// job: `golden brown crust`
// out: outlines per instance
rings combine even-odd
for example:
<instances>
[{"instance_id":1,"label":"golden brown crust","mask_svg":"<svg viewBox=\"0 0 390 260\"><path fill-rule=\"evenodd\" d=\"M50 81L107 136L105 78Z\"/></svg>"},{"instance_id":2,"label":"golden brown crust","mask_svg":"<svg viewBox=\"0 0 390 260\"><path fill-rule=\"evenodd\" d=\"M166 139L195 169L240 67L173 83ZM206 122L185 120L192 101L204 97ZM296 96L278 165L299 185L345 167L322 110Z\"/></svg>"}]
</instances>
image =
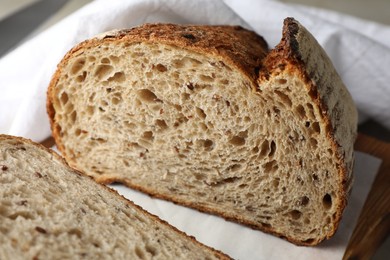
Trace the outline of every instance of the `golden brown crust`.
<instances>
[{"instance_id":1,"label":"golden brown crust","mask_svg":"<svg viewBox=\"0 0 390 260\"><path fill-rule=\"evenodd\" d=\"M101 189L105 189L110 192L114 194L120 199L126 202L130 207L137 208L142 211L146 215L151 218L156 222L159 222L164 225L187 237L194 243L204 248L207 248L213 254L220 259L232 259L222 252L211 247L206 246L195 239L195 237L188 235L184 232L171 225L157 216L152 214L145 210L140 206L129 200L120 194L116 191L102 184L97 183ZM0 141L5 140L9 140L15 143L15 145L19 145L28 144L45 151L54 157L54 159L62 163L64 167L68 168L72 173L88 178L92 181L94 181L93 178L78 170L71 168L65 160L65 159L52 150L38 143L33 142L32 140L20 137L0 134Z\"/></svg>"},{"instance_id":2,"label":"golden brown crust","mask_svg":"<svg viewBox=\"0 0 390 260\"><path fill-rule=\"evenodd\" d=\"M113 34L107 33L103 36L95 38L98 44L103 40L131 43L136 42L140 42L159 43L171 45L201 53L220 57L224 60L228 61L231 65L240 69L255 82L261 62L268 52L267 44L263 38L255 33L238 26L217 26L195 25L157 24L147 24L128 30L113 31Z\"/></svg>"}]
</instances>

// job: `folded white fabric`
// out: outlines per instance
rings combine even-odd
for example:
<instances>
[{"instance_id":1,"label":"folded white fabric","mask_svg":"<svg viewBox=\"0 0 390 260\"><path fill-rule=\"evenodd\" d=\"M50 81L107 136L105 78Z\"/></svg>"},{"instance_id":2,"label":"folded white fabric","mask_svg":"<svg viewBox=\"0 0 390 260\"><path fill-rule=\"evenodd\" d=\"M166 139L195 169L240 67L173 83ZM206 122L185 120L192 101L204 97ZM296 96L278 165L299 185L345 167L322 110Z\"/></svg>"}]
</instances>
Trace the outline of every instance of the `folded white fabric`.
<instances>
[{"instance_id":1,"label":"folded white fabric","mask_svg":"<svg viewBox=\"0 0 390 260\"><path fill-rule=\"evenodd\" d=\"M390 66L390 27L385 26L333 12L297 5L285 4L270 0L251 0L247 1L235 0L202 0L198 1L162 0L98 0L91 3L44 32L27 42L0 60L0 112L0 132L28 137L39 142L50 134L45 105L46 89L57 64L65 53L76 43L102 32L116 28L127 28L147 22L163 22L205 24L238 24L254 30L265 37L272 48L280 39L283 18L290 16L295 18L311 31L326 50L351 93L360 111L390 128L390 74L386 71Z\"/></svg>"},{"instance_id":2,"label":"folded white fabric","mask_svg":"<svg viewBox=\"0 0 390 260\"><path fill-rule=\"evenodd\" d=\"M283 18L294 17L310 30L326 50L351 93L360 111L386 126L390 129L390 75L387 71L390 66L390 27L333 12L297 5L285 4L270 0L201 0L197 1L161 0L96 0L21 46L0 60L0 133L24 136L39 142L51 135L45 105L47 87L58 62L71 47L83 40L110 29L127 28L148 22L162 22L204 24L237 24L254 30L265 37L271 48L280 41ZM315 249L297 247L274 237L236 225L226 224L222 219L204 215L198 218L196 214L186 209L174 209L168 204L150 201L139 201L148 209L166 219L172 220L178 227L194 235L203 242L222 250L239 259L268 259L307 258L328 259L341 258L356 218L365 199L378 166L378 161L373 161L363 156L358 156L359 168L370 165L371 169L356 175L357 179L348 214L335 238ZM188 221L207 221L194 225L211 231L202 234L193 229L194 224ZM131 197L130 190L121 190ZM226 234L236 234L231 237Z\"/></svg>"}]
</instances>

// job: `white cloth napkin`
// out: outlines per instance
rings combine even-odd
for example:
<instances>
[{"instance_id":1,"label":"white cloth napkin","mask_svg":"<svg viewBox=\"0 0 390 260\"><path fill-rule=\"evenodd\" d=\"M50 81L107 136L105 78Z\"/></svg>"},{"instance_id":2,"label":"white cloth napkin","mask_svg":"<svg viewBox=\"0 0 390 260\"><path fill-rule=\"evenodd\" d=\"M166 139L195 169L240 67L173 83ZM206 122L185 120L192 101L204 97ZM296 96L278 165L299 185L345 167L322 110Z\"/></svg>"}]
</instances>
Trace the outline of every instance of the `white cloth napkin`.
<instances>
[{"instance_id":1,"label":"white cloth napkin","mask_svg":"<svg viewBox=\"0 0 390 260\"><path fill-rule=\"evenodd\" d=\"M40 142L51 134L45 108L46 90L57 63L70 48L81 41L108 30L118 28L127 28L147 22L164 22L202 24L238 24L254 30L265 37L272 48L280 40L283 19L289 16L295 18L311 31L328 53L352 95L361 112L390 128L390 75L387 71L390 66L390 27L333 12L297 5L285 4L270 0L213 0L186 1L174 0L95 0L54 26L30 40L0 60L0 133L24 136ZM239 259L281 259L285 256L294 259L332 259L341 258L354 223L349 216L357 216L377 170L378 162L359 155L356 162L364 164L355 169L360 170L365 164L374 168L357 174L368 179L355 185L353 198L349 206L349 212L344 218L344 222L335 238L316 248L296 247L280 239L227 222L215 217L195 212L184 208L174 209L170 203L153 200L145 202L139 201L143 206L196 237L201 241L224 251ZM138 202L137 193L118 187L129 197Z\"/></svg>"},{"instance_id":2,"label":"white cloth napkin","mask_svg":"<svg viewBox=\"0 0 390 260\"><path fill-rule=\"evenodd\" d=\"M50 135L45 106L45 95L48 84L57 64L66 52L78 42L102 32L116 28L127 28L147 22L163 22L205 24L238 24L254 30L265 37L271 47L277 44L280 39L283 19L288 16L294 17L310 30L326 50L351 93L360 111L390 128L390 72L390 27L329 11L297 5L285 4L270 0L213 0L186 1L174 0L96 0L21 46L0 60L0 132L24 136L39 141Z\"/></svg>"},{"instance_id":3,"label":"white cloth napkin","mask_svg":"<svg viewBox=\"0 0 390 260\"><path fill-rule=\"evenodd\" d=\"M246 260L288 260L292 259L309 260L315 259L317 260L342 259L344 253L350 237L357 221L358 217L381 161L378 159L362 153L356 152L356 165L354 173L355 181L348 205L345 211L338 230L335 236L315 247L300 247L270 235L230 222L224 220L218 217L206 214L165 201L153 199L146 195L129 189L123 186L117 185L111 185L111 187L117 190L122 195L140 205L145 209L190 235L194 236L198 241L222 251L235 259Z\"/></svg>"}]
</instances>

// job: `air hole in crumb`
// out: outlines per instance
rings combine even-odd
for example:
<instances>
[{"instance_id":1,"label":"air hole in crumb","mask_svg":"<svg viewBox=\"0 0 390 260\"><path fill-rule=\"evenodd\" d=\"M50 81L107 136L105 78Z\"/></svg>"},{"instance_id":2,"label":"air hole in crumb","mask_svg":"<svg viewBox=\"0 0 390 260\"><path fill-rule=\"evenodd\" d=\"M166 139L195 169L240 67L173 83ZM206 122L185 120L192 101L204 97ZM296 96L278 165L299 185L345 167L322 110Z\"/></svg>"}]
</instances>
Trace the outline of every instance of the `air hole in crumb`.
<instances>
[{"instance_id":1,"label":"air hole in crumb","mask_svg":"<svg viewBox=\"0 0 390 260\"><path fill-rule=\"evenodd\" d=\"M183 67L184 65L183 61L181 60L175 59L177 60L172 60L172 66L177 69L179 69Z\"/></svg>"},{"instance_id":2,"label":"air hole in crumb","mask_svg":"<svg viewBox=\"0 0 390 260\"><path fill-rule=\"evenodd\" d=\"M77 76L76 78L76 82L80 83L84 82L87 76L87 72L85 71L84 70L82 74Z\"/></svg>"},{"instance_id":3,"label":"air hole in crumb","mask_svg":"<svg viewBox=\"0 0 390 260\"><path fill-rule=\"evenodd\" d=\"M204 148L209 151L210 150L213 148L213 144L214 144L212 140L206 139L203 144Z\"/></svg>"},{"instance_id":4,"label":"air hole in crumb","mask_svg":"<svg viewBox=\"0 0 390 260\"><path fill-rule=\"evenodd\" d=\"M93 93L89 96L88 100L91 102L93 102L95 98L96 94L97 93Z\"/></svg>"},{"instance_id":5,"label":"air hole in crumb","mask_svg":"<svg viewBox=\"0 0 390 260\"><path fill-rule=\"evenodd\" d=\"M229 84L229 80L225 79L223 79L219 82L224 85L228 85Z\"/></svg>"},{"instance_id":6,"label":"air hole in crumb","mask_svg":"<svg viewBox=\"0 0 390 260\"><path fill-rule=\"evenodd\" d=\"M319 122L315 122L312 124L312 128L316 133L320 133L321 131L320 127Z\"/></svg>"},{"instance_id":7,"label":"air hole in crumb","mask_svg":"<svg viewBox=\"0 0 390 260\"><path fill-rule=\"evenodd\" d=\"M176 110L178 111L182 111L182 106L178 104L175 104L173 105ZM183 115L182 112L181 115Z\"/></svg>"},{"instance_id":8,"label":"air hole in crumb","mask_svg":"<svg viewBox=\"0 0 390 260\"><path fill-rule=\"evenodd\" d=\"M155 124L158 131L162 131L167 129L168 127L168 126L165 121L166 120L158 119L156 121L155 119Z\"/></svg>"},{"instance_id":9,"label":"air hole in crumb","mask_svg":"<svg viewBox=\"0 0 390 260\"><path fill-rule=\"evenodd\" d=\"M200 75L199 78L203 81L208 82L212 82L215 80L211 77L206 75Z\"/></svg>"},{"instance_id":10,"label":"air hole in crumb","mask_svg":"<svg viewBox=\"0 0 390 260\"><path fill-rule=\"evenodd\" d=\"M228 167L227 168L226 170L231 172L235 172L241 169L242 167L242 165L240 164L234 164Z\"/></svg>"},{"instance_id":11,"label":"air hole in crumb","mask_svg":"<svg viewBox=\"0 0 390 260\"><path fill-rule=\"evenodd\" d=\"M305 126L306 128L310 127L310 122L308 121L305 122Z\"/></svg>"},{"instance_id":12,"label":"air hole in crumb","mask_svg":"<svg viewBox=\"0 0 390 260\"><path fill-rule=\"evenodd\" d=\"M206 139L205 140L201 139L196 141L197 145L204 148L206 152L207 151L211 151L213 148L213 144L214 144L212 140Z\"/></svg>"},{"instance_id":13,"label":"air hole in crumb","mask_svg":"<svg viewBox=\"0 0 390 260\"><path fill-rule=\"evenodd\" d=\"M152 78L153 74L153 73L149 71L145 73L145 76L148 78Z\"/></svg>"},{"instance_id":14,"label":"air hole in crumb","mask_svg":"<svg viewBox=\"0 0 390 260\"><path fill-rule=\"evenodd\" d=\"M119 82L124 82L126 78L125 79L125 74L122 72L116 72L113 76L108 78L108 81L111 82L116 82L121 83Z\"/></svg>"},{"instance_id":15,"label":"air hole in crumb","mask_svg":"<svg viewBox=\"0 0 390 260\"><path fill-rule=\"evenodd\" d=\"M303 241L303 242L308 244L312 244L315 240L312 238L310 238Z\"/></svg>"},{"instance_id":16,"label":"air hole in crumb","mask_svg":"<svg viewBox=\"0 0 390 260\"><path fill-rule=\"evenodd\" d=\"M110 59L109 59L105 57L106 58L102 58L101 61L102 64L110 64L111 63Z\"/></svg>"},{"instance_id":17,"label":"air hole in crumb","mask_svg":"<svg viewBox=\"0 0 390 260\"><path fill-rule=\"evenodd\" d=\"M75 123L77 116L77 112L75 110L71 113L70 118L71 122L74 123Z\"/></svg>"},{"instance_id":18,"label":"air hole in crumb","mask_svg":"<svg viewBox=\"0 0 390 260\"><path fill-rule=\"evenodd\" d=\"M61 137L65 134L62 132L62 129L60 125L56 125L55 128L57 134L58 132Z\"/></svg>"},{"instance_id":19,"label":"air hole in crumb","mask_svg":"<svg viewBox=\"0 0 390 260\"><path fill-rule=\"evenodd\" d=\"M273 111L276 115L280 115L280 109L275 106L273 107Z\"/></svg>"},{"instance_id":20,"label":"air hole in crumb","mask_svg":"<svg viewBox=\"0 0 390 260\"><path fill-rule=\"evenodd\" d=\"M326 194L323 198L323 205L325 209L329 210L332 206L332 198L330 194Z\"/></svg>"},{"instance_id":21,"label":"air hole in crumb","mask_svg":"<svg viewBox=\"0 0 390 260\"><path fill-rule=\"evenodd\" d=\"M183 100L186 101L190 99L190 94L188 93L182 93L182 95L181 95Z\"/></svg>"},{"instance_id":22,"label":"air hole in crumb","mask_svg":"<svg viewBox=\"0 0 390 260\"><path fill-rule=\"evenodd\" d=\"M196 180L204 180L205 179L205 175L202 173L198 172L194 172L193 174Z\"/></svg>"},{"instance_id":23,"label":"air hole in crumb","mask_svg":"<svg viewBox=\"0 0 390 260\"><path fill-rule=\"evenodd\" d=\"M94 75L100 80L106 77L112 72L113 68L111 65L99 65L95 71Z\"/></svg>"},{"instance_id":24,"label":"air hole in crumb","mask_svg":"<svg viewBox=\"0 0 390 260\"><path fill-rule=\"evenodd\" d=\"M314 108L312 104L308 103L306 105L308 109L310 118L313 119L315 119Z\"/></svg>"},{"instance_id":25,"label":"air hole in crumb","mask_svg":"<svg viewBox=\"0 0 390 260\"><path fill-rule=\"evenodd\" d=\"M307 206L309 202L309 198L306 196L304 196L300 198L297 204L299 206Z\"/></svg>"},{"instance_id":26,"label":"air hole in crumb","mask_svg":"<svg viewBox=\"0 0 390 260\"><path fill-rule=\"evenodd\" d=\"M103 107L108 107L109 105L109 103L105 100L101 100L101 102L100 102Z\"/></svg>"},{"instance_id":27,"label":"air hole in crumb","mask_svg":"<svg viewBox=\"0 0 390 260\"><path fill-rule=\"evenodd\" d=\"M261 149L260 156L263 157L267 154L269 153L269 144L268 140L264 140L262 144L261 145Z\"/></svg>"},{"instance_id":28,"label":"air hole in crumb","mask_svg":"<svg viewBox=\"0 0 390 260\"><path fill-rule=\"evenodd\" d=\"M145 256L143 251L139 246L135 246L135 252L138 258L143 259L145 259Z\"/></svg>"},{"instance_id":29,"label":"air hole in crumb","mask_svg":"<svg viewBox=\"0 0 390 260\"><path fill-rule=\"evenodd\" d=\"M272 225L267 223L261 223L262 226L266 228L272 228Z\"/></svg>"},{"instance_id":30,"label":"air hole in crumb","mask_svg":"<svg viewBox=\"0 0 390 260\"><path fill-rule=\"evenodd\" d=\"M276 188L278 187L280 182L280 178L275 178L272 182L273 187Z\"/></svg>"},{"instance_id":31,"label":"air hole in crumb","mask_svg":"<svg viewBox=\"0 0 390 260\"><path fill-rule=\"evenodd\" d=\"M161 102L161 100L157 98L157 96L151 91L147 89L141 89L140 91L139 89L137 93L139 97L142 101L149 103L154 102Z\"/></svg>"},{"instance_id":32,"label":"air hole in crumb","mask_svg":"<svg viewBox=\"0 0 390 260\"><path fill-rule=\"evenodd\" d=\"M109 57L111 61L115 63L119 62L119 57L113 55L109 55L111 56Z\"/></svg>"},{"instance_id":33,"label":"air hole in crumb","mask_svg":"<svg viewBox=\"0 0 390 260\"><path fill-rule=\"evenodd\" d=\"M289 213L292 219L296 220L300 218L302 216L302 212L301 212L298 210L291 210L293 211L289 211L291 212Z\"/></svg>"},{"instance_id":34,"label":"air hole in crumb","mask_svg":"<svg viewBox=\"0 0 390 260\"><path fill-rule=\"evenodd\" d=\"M268 155L270 157L271 157L275 154L276 148L276 143L272 140L270 144L270 151Z\"/></svg>"},{"instance_id":35,"label":"air hole in crumb","mask_svg":"<svg viewBox=\"0 0 390 260\"><path fill-rule=\"evenodd\" d=\"M157 249L153 246L149 244L146 244L145 247L146 251L152 255L154 257L157 253Z\"/></svg>"},{"instance_id":36,"label":"air hole in crumb","mask_svg":"<svg viewBox=\"0 0 390 260\"><path fill-rule=\"evenodd\" d=\"M249 192L250 193L246 193L245 196L245 197L250 198L254 197L254 194Z\"/></svg>"},{"instance_id":37,"label":"air hole in crumb","mask_svg":"<svg viewBox=\"0 0 390 260\"><path fill-rule=\"evenodd\" d=\"M61 100L62 105L64 105L68 102L69 98L66 92L63 92L60 97L60 102Z\"/></svg>"},{"instance_id":38,"label":"air hole in crumb","mask_svg":"<svg viewBox=\"0 0 390 260\"><path fill-rule=\"evenodd\" d=\"M248 184L240 184L238 187L238 188L242 189L246 189L244 188L248 187Z\"/></svg>"},{"instance_id":39,"label":"air hole in crumb","mask_svg":"<svg viewBox=\"0 0 390 260\"><path fill-rule=\"evenodd\" d=\"M289 96L286 94L280 91L276 90L275 89L275 94L277 94L281 100L282 102L283 103L290 107L292 106L292 102Z\"/></svg>"},{"instance_id":40,"label":"air hole in crumb","mask_svg":"<svg viewBox=\"0 0 390 260\"><path fill-rule=\"evenodd\" d=\"M152 131L145 131L142 136L142 138L149 141L153 141L154 138L153 133Z\"/></svg>"},{"instance_id":41,"label":"air hole in crumb","mask_svg":"<svg viewBox=\"0 0 390 260\"><path fill-rule=\"evenodd\" d=\"M121 103L122 99L120 97L116 96L115 96L111 99L111 103L114 105L119 105L117 104Z\"/></svg>"},{"instance_id":42,"label":"air hole in crumb","mask_svg":"<svg viewBox=\"0 0 390 260\"><path fill-rule=\"evenodd\" d=\"M287 82L287 80L283 78L279 79L278 78L278 83L281 84L286 84Z\"/></svg>"},{"instance_id":43,"label":"air hole in crumb","mask_svg":"<svg viewBox=\"0 0 390 260\"><path fill-rule=\"evenodd\" d=\"M231 144L237 146L241 146L245 144L245 138L239 136L235 136L233 137L229 140L230 145Z\"/></svg>"},{"instance_id":44,"label":"air hole in crumb","mask_svg":"<svg viewBox=\"0 0 390 260\"><path fill-rule=\"evenodd\" d=\"M94 113L95 107L93 106L87 106L86 110L88 115L93 115Z\"/></svg>"},{"instance_id":45,"label":"air hole in crumb","mask_svg":"<svg viewBox=\"0 0 390 260\"><path fill-rule=\"evenodd\" d=\"M158 64L153 67L160 72L166 72L167 70L166 66L165 66L161 64Z\"/></svg>"},{"instance_id":46,"label":"air hole in crumb","mask_svg":"<svg viewBox=\"0 0 390 260\"><path fill-rule=\"evenodd\" d=\"M273 160L264 164L263 165L262 167L264 168L264 172L267 173L275 172L278 168L277 161L275 160Z\"/></svg>"},{"instance_id":47,"label":"air hole in crumb","mask_svg":"<svg viewBox=\"0 0 390 260\"><path fill-rule=\"evenodd\" d=\"M302 119L306 118L306 113L305 109L302 105L298 105L295 110Z\"/></svg>"},{"instance_id":48,"label":"air hole in crumb","mask_svg":"<svg viewBox=\"0 0 390 260\"><path fill-rule=\"evenodd\" d=\"M196 107L196 113L201 119L205 119L206 118L206 114L205 114L204 110L203 110L200 108Z\"/></svg>"},{"instance_id":49,"label":"air hole in crumb","mask_svg":"<svg viewBox=\"0 0 390 260\"><path fill-rule=\"evenodd\" d=\"M316 139L312 138L310 138L309 143L310 141L310 145L314 148L316 148L318 143Z\"/></svg>"},{"instance_id":50,"label":"air hole in crumb","mask_svg":"<svg viewBox=\"0 0 390 260\"><path fill-rule=\"evenodd\" d=\"M196 67L200 65L201 63L202 65L202 62L196 59L187 57L184 57L182 60L184 64L188 64L187 65Z\"/></svg>"},{"instance_id":51,"label":"air hole in crumb","mask_svg":"<svg viewBox=\"0 0 390 260\"><path fill-rule=\"evenodd\" d=\"M206 131L208 129L207 125L201 122L201 123L198 124L198 125L202 131Z\"/></svg>"},{"instance_id":52,"label":"air hole in crumb","mask_svg":"<svg viewBox=\"0 0 390 260\"><path fill-rule=\"evenodd\" d=\"M244 131L240 131L238 135L239 137L244 138L244 139L248 137L248 131L246 130Z\"/></svg>"},{"instance_id":53,"label":"air hole in crumb","mask_svg":"<svg viewBox=\"0 0 390 260\"><path fill-rule=\"evenodd\" d=\"M75 63L73 63L71 70L71 74L76 74L83 68L85 64L85 59L83 58L81 58L77 60L76 59Z\"/></svg>"},{"instance_id":54,"label":"air hole in crumb","mask_svg":"<svg viewBox=\"0 0 390 260\"><path fill-rule=\"evenodd\" d=\"M70 235L74 235L78 237L79 238L83 237L82 236L82 232L81 230L76 228L73 228L69 230L68 233Z\"/></svg>"}]
</instances>

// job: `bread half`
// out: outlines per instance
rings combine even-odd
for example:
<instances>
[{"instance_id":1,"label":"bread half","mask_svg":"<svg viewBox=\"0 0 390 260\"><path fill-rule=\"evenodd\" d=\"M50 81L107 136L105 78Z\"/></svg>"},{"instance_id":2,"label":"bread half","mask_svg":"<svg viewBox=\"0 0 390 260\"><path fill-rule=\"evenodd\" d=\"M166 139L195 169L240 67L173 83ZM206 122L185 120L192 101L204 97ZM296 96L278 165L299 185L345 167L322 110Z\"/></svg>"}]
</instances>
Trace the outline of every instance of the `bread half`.
<instances>
[{"instance_id":1,"label":"bread half","mask_svg":"<svg viewBox=\"0 0 390 260\"><path fill-rule=\"evenodd\" d=\"M131 29L111 32L81 43L68 52L61 62L49 86L47 106L53 134L58 147L70 165L87 173L101 183L120 182L151 195L223 217L284 238L299 245L315 245L334 234L346 205L352 179L353 149L357 125L357 113L351 97L324 51L310 33L291 17L284 22L283 37L276 49L269 50L264 39L253 32L235 26L197 26L165 24L148 24Z\"/></svg>"},{"instance_id":2,"label":"bread half","mask_svg":"<svg viewBox=\"0 0 390 260\"><path fill-rule=\"evenodd\" d=\"M186 235L155 216L150 214L119 195L114 191L97 183L93 179L70 168L63 159L54 152L28 140L4 135L0 135L0 259L153 259L230 259L226 255L199 243L192 237Z\"/></svg>"}]
</instances>

